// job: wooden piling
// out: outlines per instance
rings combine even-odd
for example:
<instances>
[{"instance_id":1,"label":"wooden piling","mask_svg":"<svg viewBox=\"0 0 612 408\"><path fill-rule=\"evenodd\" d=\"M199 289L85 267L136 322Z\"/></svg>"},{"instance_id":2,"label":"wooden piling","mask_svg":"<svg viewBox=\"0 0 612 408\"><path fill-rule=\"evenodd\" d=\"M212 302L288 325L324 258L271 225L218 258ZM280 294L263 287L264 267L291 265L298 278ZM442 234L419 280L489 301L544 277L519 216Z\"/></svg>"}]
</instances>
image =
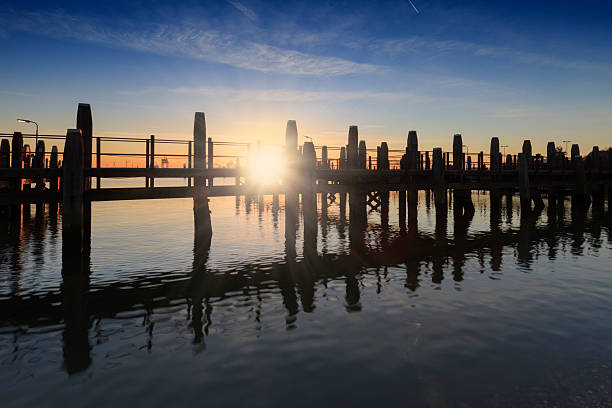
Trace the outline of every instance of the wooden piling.
<instances>
[{"instance_id":1,"label":"wooden piling","mask_svg":"<svg viewBox=\"0 0 612 408\"><path fill-rule=\"evenodd\" d=\"M63 157L63 195L62 210L63 256L64 261L74 262L70 258L76 255L80 255L83 250L84 220L84 202L83 198L84 186L84 140L80 129L69 129L67 133Z\"/></svg>"},{"instance_id":2,"label":"wooden piling","mask_svg":"<svg viewBox=\"0 0 612 408\"><path fill-rule=\"evenodd\" d=\"M345 169L346 167L346 149L345 147L341 147L340 152L338 167L338 169Z\"/></svg>"},{"instance_id":3,"label":"wooden piling","mask_svg":"<svg viewBox=\"0 0 612 408\"><path fill-rule=\"evenodd\" d=\"M406 153L407 163L408 169L416 169L418 160L418 138L416 130L410 130L408 133L407 140Z\"/></svg>"},{"instance_id":4,"label":"wooden piling","mask_svg":"<svg viewBox=\"0 0 612 408\"><path fill-rule=\"evenodd\" d=\"M527 164L528 169L532 169L533 168L532 157L532 148L530 140L524 140L522 148L522 152Z\"/></svg>"},{"instance_id":5,"label":"wooden piling","mask_svg":"<svg viewBox=\"0 0 612 408\"><path fill-rule=\"evenodd\" d=\"M454 170L460 171L464 168L463 164L462 149L463 146L461 134L455 134L453 138L453 166Z\"/></svg>"},{"instance_id":6,"label":"wooden piling","mask_svg":"<svg viewBox=\"0 0 612 408\"><path fill-rule=\"evenodd\" d=\"M208 169L211 170L214 168L214 150L213 146L214 146L212 138L208 137L208 148L207 161ZM210 177L208 183L209 188L213 187L213 183L214 179L213 177Z\"/></svg>"},{"instance_id":7,"label":"wooden piling","mask_svg":"<svg viewBox=\"0 0 612 408\"><path fill-rule=\"evenodd\" d=\"M52 146L49 164L50 169L51 168L58 168L58 149L56 145ZM58 191L59 187L59 185L57 177L52 177L50 180L50 190L53 191Z\"/></svg>"},{"instance_id":8,"label":"wooden piling","mask_svg":"<svg viewBox=\"0 0 612 408\"><path fill-rule=\"evenodd\" d=\"M348 142L346 152L347 156L348 168L350 169L354 169L359 167L358 149L358 127L354 125L349 127L348 138Z\"/></svg>"},{"instance_id":9,"label":"wooden piling","mask_svg":"<svg viewBox=\"0 0 612 408\"><path fill-rule=\"evenodd\" d=\"M195 176L194 181L194 232L197 239L207 243L211 238L212 234L212 228L208 194L206 188L206 180L204 176ZM194 118L194 131L193 135L194 153L194 168L204 170L206 167L206 125L204 112L196 112Z\"/></svg>"},{"instance_id":10,"label":"wooden piling","mask_svg":"<svg viewBox=\"0 0 612 408\"><path fill-rule=\"evenodd\" d=\"M378 170L389 170L390 167L389 160L388 156L389 152L388 146L386 142L382 142L380 146L380 161L378 165Z\"/></svg>"},{"instance_id":11,"label":"wooden piling","mask_svg":"<svg viewBox=\"0 0 612 408\"><path fill-rule=\"evenodd\" d=\"M496 137L492 137L490 144L490 171L494 173L498 173L501 167L501 163L498 162L499 154L499 139Z\"/></svg>"},{"instance_id":12,"label":"wooden piling","mask_svg":"<svg viewBox=\"0 0 612 408\"><path fill-rule=\"evenodd\" d=\"M327 146L322 146L321 151L321 167L325 169L329 168L328 157L328 150Z\"/></svg>"},{"instance_id":13,"label":"wooden piling","mask_svg":"<svg viewBox=\"0 0 612 408\"><path fill-rule=\"evenodd\" d=\"M298 144L298 138L297 125L295 120L288 120L286 127L285 142L285 146L287 154L287 159L290 163L294 162L297 158Z\"/></svg>"},{"instance_id":14,"label":"wooden piling","mask_svg":"<svg viewBox=\"0 0 612 408\"><path fill-rule=\"evenodd\" d=\"M194 168L202 170L206 168L206 125L204 112L196 112L194 119L193 143L194 147ZM201 176L194 177L194 186L205 186L205 178Z\"/></svg>"},{"instance_id":15,"label":"wooden piling","mask_svg":"<svg viewBox=\"0 0 612 408\"><path fill-rule=\"evenodd\" d=\"M366 143L364 140L360 140L362 141L359 141L358 150L358 168L362 169L366 169L367 157Z\"/></svg>"},{"instance_id":16,"label":"wooden piling","mask_svg":"<svg viewBox=\"0 0 612 408\"><path fill-rule=\"evenodd\" d=\"M150 162L149 164L149 168L154 169L155 167L155 137L154 135L150 135L150 139L149 146L150 150L149 157ZM153 177L150 177L149 182L149 187L153 188L155 182Z\"/></svg>"},{"instance_id":17,"label":"wooden piling","mask_svg":"<svg viewBox=\"0 0 612 408\"><path fill-rule=\"evenodd\" d=\"M77 113L76 128L81 130L83 140L84 160L84 164L85 168L92 168L92 147L93 127L92 114L90 104L80 103L78 105ZM91 178L87 176L84 180L87 189L91 188Z\"/></svg>"},{"instance_id":18,"label":"wooden piling","mask_svg":"<svg viewBox=\"0 0 612 408\"><path fill-rule=\"evenodd\" d=\"M147 139L145 145L146 143L145 163L145 168L149 169L150 167L150 139ZM149 182L149 177L145 177L145 187L148 188L150 187Z\"/></svg>"},{"instance_id":19,"label":"wooden piling","mask_svg":"<svg viewBox=\"0 0 612 408\"><path fill-rule=\"evenodd\" d=\"M8 139L2 139L0 146L0 168L10 168L11 165L10 160L10 143ZM0 179L0 191L7 190L9 189L9 184L8 179Z\"/></svg>"},{"instance_id":20,"label":"wooden piling","mask_svg":"<svg viewBox=\"0 0 612 408\"><path fill-rule=\"evenodd\" d=\"M572 144L571 148L571 152L570 159L572 162L573 163L575 157L580 156L580 149L578 144Z\"/></svg>"},{"instance_id":21,"label":"wooden piling","mask_svg":"<svg viewBox=\"0 0 612 408\"><path fill-rule=\"evenodd\" d=\"M101 149L101 141L100 137L96 137L96 166L99 170L101 167L101 154L102 156ZM98 176L96 179L96 186L98 189L101 188L101 178Z\"/></svg>"},{"instance_id":22,"label":"wooden piling","mask_svg":"<svg viewBox=\"0 0 612 408\"><path fill-rule=\"evenodd\" d=\"M43 140L39 140L36 147L34 163L34 167L39 169L45 167L45 144ZM43 178L37 178L36 183L36 187L35 185L36 190L43 190L45 187L45 182Z\"/></svg>"},{"instance_id":23,"label":"wooden piling","mask_svg":"<svg viewBox=\"0 0 612 408\"><path fill-rule=\"evenodd\" d=\"M547 143L547 166L549 170L553 170L555 168L555 164L556 148L555 143L551 141Z\"/></svg>"}]
</instances>

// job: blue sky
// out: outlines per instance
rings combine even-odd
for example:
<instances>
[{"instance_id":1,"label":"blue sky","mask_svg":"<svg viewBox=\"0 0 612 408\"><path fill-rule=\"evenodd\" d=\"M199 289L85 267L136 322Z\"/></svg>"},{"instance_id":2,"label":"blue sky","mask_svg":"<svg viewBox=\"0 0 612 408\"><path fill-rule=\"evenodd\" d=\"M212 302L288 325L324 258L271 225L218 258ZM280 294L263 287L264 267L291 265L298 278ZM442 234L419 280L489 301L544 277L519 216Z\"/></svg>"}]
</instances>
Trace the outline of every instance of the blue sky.
<instances>
[{"instance_id":1,"label":"blue sky","mask_svg":"<svg viewBox=\"0 0 612 408\"><path fill-rule=\"evenodd\" d=\"M531 138L536 150L544 150L547 141L575 140L585 147L611 145L612 108L612 2L454 2L413 0L418 14L409 1L385 2L274 2L234 1L166 3L162 2L28 2L21 6L13 2L2 6L0 13L0 125L3 131L22 130L15 117L32 117L40 122L42 132L63 132L74 123L77 102L91 102L97 135L157 135L188 139L192 134L193 111L206 111L209 133L217 139L254 140L282 143L286 119L297 119L299 132L313 137L317 144L344 144L348 125L356 123L370 146L387 139L395 147L403 146L408 129L418 130L422 148L450 147L453 133L461 132L471 151L486 149L490 136L498 136L513 149L519 149L524 138Z\"/></svg>"}]
</instances>

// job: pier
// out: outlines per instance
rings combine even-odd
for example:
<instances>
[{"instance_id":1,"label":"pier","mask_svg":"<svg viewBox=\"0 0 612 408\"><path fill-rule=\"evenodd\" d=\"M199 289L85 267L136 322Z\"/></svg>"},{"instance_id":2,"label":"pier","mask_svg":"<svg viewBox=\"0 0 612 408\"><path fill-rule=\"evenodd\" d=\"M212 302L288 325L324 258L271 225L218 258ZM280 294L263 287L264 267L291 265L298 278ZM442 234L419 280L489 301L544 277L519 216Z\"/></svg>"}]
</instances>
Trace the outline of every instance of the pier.
<instances>
[{"instance_id":1,"label":"pier","mask_svg":"<svg viewBox=\"0 0 612 408\"><path fill-rule=\"evenodd\" d=\"M364 219L367 209L381 212L381 219L388 218L389 192L399 193L399 227L411 230L416 224L417 191L424 190L432 194L436 210L445 213L448 200L454 200L455 217L469 216L474 210L470 191L490 191L492 208L504 197L519 193L522 212L542 211L545 196L550 207L569 194L573 205L588 206L593 203L601 206L612 190L612 148L601 152L596 145L583 157L577 144L572 145L570 155L557 150L554 142L548 142L546 154L533 153L530 140L525 140L520 153L502 155L498 138L491 138L489 152L465 153L463 135L453 135L451 151L436 147L431 151L420 150L417 131L408 131L405 150L390 150L386 142L369 149L365 140L359 140L358 126L349 126L346 146L316 146L309 140L299 147L296 121L287 121L284 149L277 154L286 168L282 178L262 185L253 175L253 168L243 165L260 145L214 140L208 137L204 112L195 112L192 140L165 140L152 136L143 139L94 136L91 105L79 104L76 117L76 128L67 130L66 135L41 135L35 147L25 142L33 137L19 132L1 134L0 167L0 212L10 219L17 222L30 214L31 204L40 207L46 205L55 212L61 209L65 261L75 260L75 254L86 252L90 238L91 201L193 198L196 235L209 242L213 233L208 198L223 196L259 197L273 194L275 206L279 206L279 196L284 195L286 212L294 211L301 201L303 211L315 213L338 201L345 206L348 194L350 223ZM104 180L113 178L144 178L143 187L104 188ZM103 150L103 146L115 146L122 143L140 144L145 152ZM186 186L161 186L155 181L164 178L187 179ZM177 145L185 153L159 154L160 146ZM131 167L108 166L106 159L130 159ZM242 154L230 155L216 153L229 147L242 149ZM133 167L134 160L143 166ZM52 143L50 151L44 141Z\"/></svg>"}]
</instances>

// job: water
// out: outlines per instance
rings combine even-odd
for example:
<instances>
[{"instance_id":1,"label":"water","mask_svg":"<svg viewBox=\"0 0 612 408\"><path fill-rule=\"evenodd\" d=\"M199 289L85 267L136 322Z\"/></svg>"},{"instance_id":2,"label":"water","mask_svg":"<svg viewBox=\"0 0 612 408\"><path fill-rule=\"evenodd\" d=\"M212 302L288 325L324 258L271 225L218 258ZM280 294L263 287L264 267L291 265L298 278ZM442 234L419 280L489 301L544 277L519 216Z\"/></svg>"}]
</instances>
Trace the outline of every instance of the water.
<instances>
[{"instance_id":1,"label":"water","mask_svg":"<svg viewBox=\"0 0 612 408\"><path fill-rule=\"evenodd\" d=\"M599 207L573 208L568 200L556 210L521 217L517 197L492 208L488 193L472 194L476 212L472 220L453 215L452 204L445 215L436 213L432 197L420 192L416 228L399 229L397 193L391 193L387 226L379 210L368 212L366 221L350 220L351 207L339 208L340 197L325 211L306 202L294 221L282 198L277 209L271 196L250 200L228 197L211 199L214 235L210 244L194 237L192 200L183 199L93 203L89 276L62 276L61 219L47 207L43 214L34 214L17 230L4 224L0 244L0 389L5 406L164 406L187 405L228 406L324 406L368 405L449 407L460 406L612 406L612 237L609 211Z\"/></svg>"}]
</instances>

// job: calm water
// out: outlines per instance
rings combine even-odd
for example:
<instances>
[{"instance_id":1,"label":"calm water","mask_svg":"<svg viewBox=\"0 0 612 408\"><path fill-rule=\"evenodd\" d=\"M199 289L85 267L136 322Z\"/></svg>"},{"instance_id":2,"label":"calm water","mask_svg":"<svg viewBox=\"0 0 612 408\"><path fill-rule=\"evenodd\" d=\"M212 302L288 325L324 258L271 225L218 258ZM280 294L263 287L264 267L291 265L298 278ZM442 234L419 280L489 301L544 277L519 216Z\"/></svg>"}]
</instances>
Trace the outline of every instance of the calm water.
<instances>
[{"instance_id":1,"label":"calm water","mask_svg":"<svg viewBox=\"0 0 612 408\"><path fill-rule=\"evenodd\" d=\"M606 208L573 209L569 200L556 210L521 217L518 197L492 206L488 194L472 194L476 210L473 219L454 218L451 204L446 215L436 214L432 197L419 193L418 228L399 229L398 194L391 193L388 223L379 211L368 211L366 222L351 221L349 205L341 209L339 194L328 210L301 208L297 219L287 213L282 196L277 208L270 196L249 200L230 197L211 199L214 234L210 245L195 238L191 199L93 203L90 275L62 278L61 219L46 207L43 214L34 211L18 230L4 222L0 236L0 389L4 406L172 406L176 405L221 406L469 406L612 406L612 249L611 218Z\"/></svg>"}]
</instances>

